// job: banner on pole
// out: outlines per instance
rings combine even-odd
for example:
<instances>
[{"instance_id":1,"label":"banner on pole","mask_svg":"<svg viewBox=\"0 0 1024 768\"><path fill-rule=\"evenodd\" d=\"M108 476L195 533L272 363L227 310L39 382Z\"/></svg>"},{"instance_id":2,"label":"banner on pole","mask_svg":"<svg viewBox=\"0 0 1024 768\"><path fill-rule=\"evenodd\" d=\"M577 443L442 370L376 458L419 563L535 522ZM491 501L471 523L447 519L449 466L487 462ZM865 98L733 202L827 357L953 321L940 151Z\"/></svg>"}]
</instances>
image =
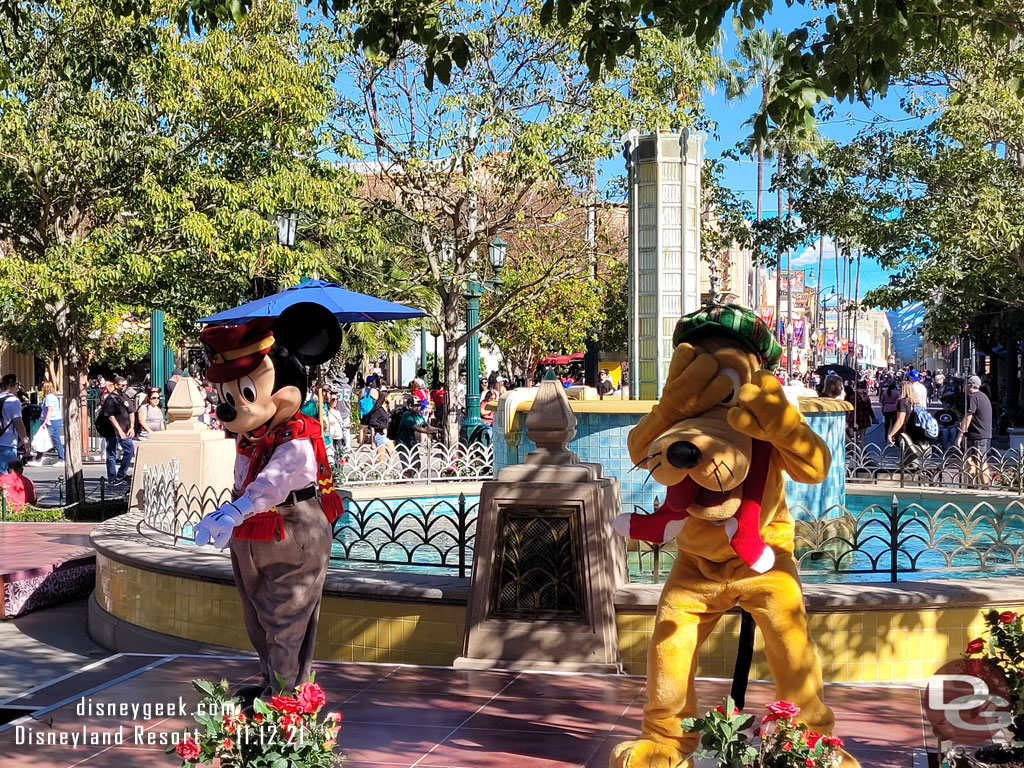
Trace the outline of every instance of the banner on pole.
<instances>
[{"instance_id":1,"label":"banner on pole","mask_svg":"<svg viewBox=\"0 0 1024 768\"><path fill-rule=\"evenodd\" d=\"M841 337L839 341L839 346L840 350L843 354L847 354L849 351L849 339L845 337Z\"/></svg>"},{"instance_id":2,"label":"banner on pole","mask_svg":"<svg viewBox=\"0 0 1024 768\"><path fill-rule=\"evenodd\" d=\"M803 317L798 317L793 319L793 332L794 342L797 346L802 348L804 342L805 320Z\"/></svg>"},{"instance_id":3,"label":"banner on pole","mask_svg":"<svg viewBox=\"0 0 1024 768\"><path fill-rule=\"evenodd\" d=\"M761 305L758 311L758 315L763 322L771 329L774 315L773 307L766 305Z\"/></svg>"},{"instance_id":4,"label":"banner on pole","mask_svg":"<svg viewBox=\"0 0 1024 768\"><path fill-rule=\"evenodd\" d=\"M836 332L831 330L826 332L825 348L830 353L834 351L836 347Z\"/></svg>"}]
</instances>

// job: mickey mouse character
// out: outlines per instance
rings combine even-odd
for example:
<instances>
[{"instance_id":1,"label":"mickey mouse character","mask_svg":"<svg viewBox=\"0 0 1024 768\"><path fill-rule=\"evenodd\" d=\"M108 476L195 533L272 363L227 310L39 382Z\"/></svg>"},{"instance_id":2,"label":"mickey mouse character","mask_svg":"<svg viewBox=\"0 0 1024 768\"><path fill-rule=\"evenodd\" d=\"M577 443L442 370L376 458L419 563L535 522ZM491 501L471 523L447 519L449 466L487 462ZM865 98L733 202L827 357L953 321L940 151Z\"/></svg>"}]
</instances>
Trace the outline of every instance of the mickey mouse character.
<instances>
[{"instance_id":1,"label":"mickey mouse character","mask_svg":"<svg viewBox=\"0 0 1024 768\"><path fill-rule=\"evenodd\" d=\"M215 326L204 329L200 335L210 361L207 378L217 385L220 402L215 413L226 429L236 434L237 448L231 501L203 518L196 528L196 544L229 547L236 584L240 594L247 633L260 658L262 683L251 695L288 692L309 678L323 586L332 544L332 523L344 510L334 487L319 421L298 412L306 396L307 366L327 362L340 346L340 327L334 315L320 305L302 302L287 309L277 318L260 318L235 326Z\"/></svg>"}]
</instances>

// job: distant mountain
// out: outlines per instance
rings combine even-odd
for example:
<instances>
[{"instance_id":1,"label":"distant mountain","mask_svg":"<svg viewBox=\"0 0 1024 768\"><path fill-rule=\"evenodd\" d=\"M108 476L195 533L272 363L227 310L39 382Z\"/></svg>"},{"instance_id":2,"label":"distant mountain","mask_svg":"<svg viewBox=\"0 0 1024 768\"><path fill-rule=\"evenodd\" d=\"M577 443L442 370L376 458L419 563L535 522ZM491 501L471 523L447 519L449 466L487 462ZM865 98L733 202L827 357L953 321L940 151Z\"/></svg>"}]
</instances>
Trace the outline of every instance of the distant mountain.
<instances>
[{"instance_id":1,"label":"distant mountain","mask_svg":"<svg viewBox=\"0 0 1024 768\"><path fill-rule=\"evenodd\" d=\"M895 311L886 312L893 332L893 345L897 353L906 361L910 361L922 346L923 338L920 332L924 317L924 305L920 302L915 302Z\"/></svg>"}]
</instances>

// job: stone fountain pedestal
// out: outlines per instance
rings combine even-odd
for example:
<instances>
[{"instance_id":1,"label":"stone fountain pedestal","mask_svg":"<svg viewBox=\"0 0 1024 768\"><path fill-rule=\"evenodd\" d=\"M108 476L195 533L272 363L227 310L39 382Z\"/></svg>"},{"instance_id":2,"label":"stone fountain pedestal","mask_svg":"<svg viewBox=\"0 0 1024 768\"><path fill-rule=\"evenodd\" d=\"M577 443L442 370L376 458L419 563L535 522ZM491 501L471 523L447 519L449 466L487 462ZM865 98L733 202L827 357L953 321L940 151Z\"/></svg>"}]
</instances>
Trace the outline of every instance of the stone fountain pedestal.
<instances>
[{"instance_id":1,"label":"stone fountain pedestal","mask_svg":"<svg viewBox=\"0 0 1024 768\"><path fill-rule=\"evenodd\" d=\"M233 481L235 454L235 441L227 437L224 431L211 429L197 419L205 410L203 395L195 379L183 376L176 386L167 404L167 429L152 434L147 440L136 442L136 454L129 499L129 512L144 507L143 488L146 467L169 465L172 459L178 459L178 468L176 509L182 513L182 520L176 520L176 531L186 522L195 522L184 518L189 509L194 517L212 511L223 501L228 500Z\"/></svg>"},{"instance_id":2,"label":"stone fountain pedestal","mask_svg":"<svg viewBox=\"0 0 1024 768\"><path fill-rule=\"evenodd\" d=\"M576 420L560 383L550 378L542 383L526 421L527 436L538 446L519 464L501 468L495 480L484 483L481 490L463 655L455 660L455 667L527 669L613 673L622 673L613 595L626 578L625 543L613 533L612 522L621 509L618 480L604 476L601 464L583 462L566 447L576 433Z\"/></svg>"}]
</instances>

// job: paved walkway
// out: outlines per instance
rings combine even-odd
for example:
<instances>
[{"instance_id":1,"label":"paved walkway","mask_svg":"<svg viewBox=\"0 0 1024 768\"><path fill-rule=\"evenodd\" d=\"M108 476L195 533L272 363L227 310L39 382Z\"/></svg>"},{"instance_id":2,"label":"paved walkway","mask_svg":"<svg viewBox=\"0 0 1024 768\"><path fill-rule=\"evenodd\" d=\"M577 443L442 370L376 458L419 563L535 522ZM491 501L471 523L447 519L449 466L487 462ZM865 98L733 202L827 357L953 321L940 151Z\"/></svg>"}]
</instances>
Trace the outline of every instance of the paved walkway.
<instances>
[{"instance_id":1,"label":"paved walkway","mask_svg":"<svg viewBox=\"0 0 1024 768\"><path fill-rule=\"evenodd\" d=\"M44 466L25 466L25 475L32 480L36 487L38 505L44 507L53 507L62 505L64 499L62 486L65 468L52 465L57 459L52 455L48 455L43 458ZM100 480L106 477L105 464L94 456L92 461L84 462L83 471L85 479L86 500L91 501L121 497L127 494L128 486L124 484L113 489Z\"/></svg>"},{"instance_id":2,"label":"paved walkway","mask_svg":"<svg viewBox=\"0 0 1024 768\"><path fill-rule=\"evenodd\" d=\"M75 601L37 610L12 620L0 621L0 701L64 675L76 673L84 666L111 654L93 642L86 632L87 599L83 598ZM1 760L0 765L9 765Z\"/></svg>"},{"instance_id":3,"label":"paved walkway","mask_svg":"<svg viewBox=\"0 0 1024 768\"><path fill-rule=\"evenodd\" d=\"M566 768L577 766L604 768L613 745L637 734L645 695L643 679L634 677L479 671L342 663L316 664L317 680L327 692L328 707L340 709L344 717L339 743L348 768ZM230 679L233 684L253 679L258 669L253 659L175 656L118 655L58 683L10 700L4 705L32 711L0 728L0 765L52 768L75 766L167 766L169 759L160 746L138 743L135 726L144 734L172 734L194 725L190 717L142 719L88 716L77 712L82 697L103 703L176 701L180 695L192 711L199 699L188 682L196 677ZM828 686L826 697L838 716L837 731L866 768L912 768L923 760L926 734L918 689ZM27 736L59 738L59 733L117 733L123 725L124 744L103 746L18 745ZM727 681L700 681L698 685L702 707L713 707L729 687ZM752 684L748 710L757 713L772 697L768 684Z\"/></svg>"}]
</instances>

